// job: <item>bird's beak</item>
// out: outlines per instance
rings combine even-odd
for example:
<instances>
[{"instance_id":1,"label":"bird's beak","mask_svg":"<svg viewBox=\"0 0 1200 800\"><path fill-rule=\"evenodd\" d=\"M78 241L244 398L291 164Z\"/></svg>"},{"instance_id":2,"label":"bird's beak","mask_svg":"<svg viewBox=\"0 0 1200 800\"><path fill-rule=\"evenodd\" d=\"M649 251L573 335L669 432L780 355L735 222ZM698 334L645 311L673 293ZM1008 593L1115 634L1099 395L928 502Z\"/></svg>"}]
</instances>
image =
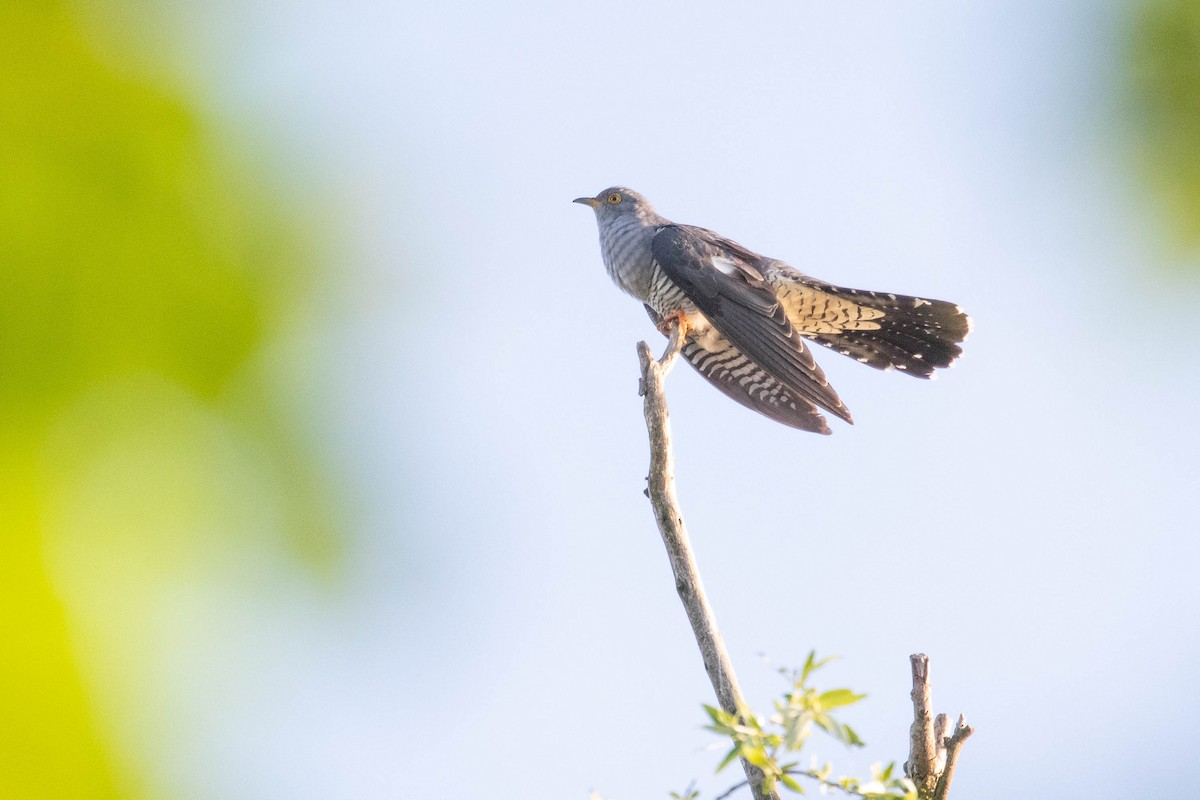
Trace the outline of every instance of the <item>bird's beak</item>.
<instances>
[{"instance_id":1,"label":"bird's beak","mask_svg":"<svg viewBox=\"0 0 1200 800\"><path fill-rule=\"evenodd\" d=\"M594 209L598 208L601 204L599 200L593 197L582 197L580 198L576 198L573 202L587 205Z\"/></svg>"}]
</instances>

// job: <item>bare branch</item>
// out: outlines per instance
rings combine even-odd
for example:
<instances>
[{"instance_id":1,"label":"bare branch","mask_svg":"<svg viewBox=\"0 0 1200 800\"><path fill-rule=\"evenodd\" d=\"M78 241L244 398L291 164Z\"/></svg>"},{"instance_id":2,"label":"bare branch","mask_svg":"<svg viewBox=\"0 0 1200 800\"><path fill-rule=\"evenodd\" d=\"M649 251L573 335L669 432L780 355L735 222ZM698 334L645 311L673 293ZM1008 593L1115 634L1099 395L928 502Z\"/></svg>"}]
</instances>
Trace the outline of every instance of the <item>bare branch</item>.
<instances>
[{"instance_id":1,"label":"bare branch","mask_svg":"<svg viewBox=\"0 0 1200 800\"><path fill-rule=\"evenodd\" d=\"M716 624L715 616L706 597L675 494L673 453L663 379L682 347L684 332L677 323L672 330L668 347L661 361L656 360L645 341L638 344L641 378L639 393L644 397L644 411L650 443L650 466L647 491L672 568L677 590L694 633L707 672L721 708L729 714L746 715L746 707L733 668ZM756 800L778 800L778 793L764 787L764 776L761 770L743 759L742 763Z\"/></svg>"},{"instance_id":2,"label":"bare branch","mask_svg":"<svg viewBox=\"0 0 1200 800\"><path fill-rule=\"evenodd\" d=\"M726 800L734 794L738 790L749 785L749 781L745 780L733 785L719 795L716 795L712 800Z\"/></svg>"},{"instance_id":3,"label":"bare branch","mask_svg":"<svg viewBox=\"0 0 1200 800\"><path fill-rule=\"evenodd\" d=\"M914 783L923 797L933 792L937 780L935 730L934 732L928 657L922 653L910 656L913 686L911 694L914 711L914 720L910 728L910 756L905 765L905 773Z\"/></svg>"},{"instance_id":4,"label":"bare branch","mask_svg":"<svg viewBox=\"0 0 1200 800\"><path fill-rule=\"evenodd\" d=\"M947 714L939 713L934 720L934 731L935 753L934 772L939 775L944 771L946 763L946 740L951 735L950 726L950 719Z\"/></svg>"},{"instance_id":5,"label":"bare branch","mask_svg":"<svg viewBox=\"0 0 1200 800\"><path fill-rule=\"evenodd\" d=\"M944 769L938 781L933 800L945 800L948 796L961 746L966 739L974 733L974 729L966 723L965 716L960 714L954 730L953 734L945 739L946 760Z\"/></svg>"},{"instance_id":6,"label":"bare branch","mask_svg":"<svg viewBox=\"0 0 1200 800\"><path fill-rule=\"evenodd\" d=\"M913 683L912 697L914 710L914 721L910 729L910 756L905 765L905 774L912 779L922 800L946 800L962 742L974 732L961 714L953 733L948 736L949 716L940 713L935 722L932 717L932 695L928 657L924 654L910 655Z\"/></svg>"}]
</instances>

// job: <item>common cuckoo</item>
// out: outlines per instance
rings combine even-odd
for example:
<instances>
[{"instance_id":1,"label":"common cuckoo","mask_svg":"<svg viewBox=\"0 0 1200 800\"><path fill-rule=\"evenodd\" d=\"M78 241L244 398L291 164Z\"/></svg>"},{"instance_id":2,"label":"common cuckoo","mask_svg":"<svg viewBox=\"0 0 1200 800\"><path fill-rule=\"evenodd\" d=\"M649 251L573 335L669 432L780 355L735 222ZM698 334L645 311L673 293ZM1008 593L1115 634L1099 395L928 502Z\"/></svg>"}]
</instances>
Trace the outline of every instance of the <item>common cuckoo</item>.
<instances>
[{"instance_id":1,"label":"common cuckoo","mask_svg":"<svg viewBox=\"0 0 1200 800\"><path fill-rule=\"evenodd\" d=\"M826 434L831 433L818 407L852 424L850 413L829 383L804 342L808 339L877 369L895 369L915 377L932 378L935 369L949 366L961 353L960 344L972 327L968 316L954 303L912 296L844 288L810 278L782 261L765 257L704 228L673 223L659 215L639 193L623 187L612 187L594 196L574 200L591 207L597 216L603 260L610 276L619 287L642 302L657 327L666 334L674 324L686 326L681 354L704 378L737 402L791 427Z\"/></svg>"}]
</instances>

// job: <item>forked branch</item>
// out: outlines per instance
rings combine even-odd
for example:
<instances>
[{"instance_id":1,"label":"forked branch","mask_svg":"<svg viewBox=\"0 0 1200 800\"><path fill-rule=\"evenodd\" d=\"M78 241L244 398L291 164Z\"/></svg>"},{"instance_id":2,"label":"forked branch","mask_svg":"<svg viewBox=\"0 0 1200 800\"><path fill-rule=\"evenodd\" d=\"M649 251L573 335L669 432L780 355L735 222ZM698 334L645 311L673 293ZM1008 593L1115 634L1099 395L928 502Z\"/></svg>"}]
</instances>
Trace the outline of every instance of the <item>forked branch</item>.
<instances>
[{"instance_id":1,"label":"forked branch","mask_svg":"<svg viewBox=\"0 0 1200 800\"><path fill-rule=\"evenodd\" d=\"M953 732L949 734L949 717L943 713L934 720L932 712L932 694L928 658L924 653L910 656L913 684L912 696L914 711L914 721L910 729L910 755L904 771L914 783L922 800L945 800L948 795L961 745L975 730L966 723L964 716L960 715Z\"/></svg>"}]
</instances>

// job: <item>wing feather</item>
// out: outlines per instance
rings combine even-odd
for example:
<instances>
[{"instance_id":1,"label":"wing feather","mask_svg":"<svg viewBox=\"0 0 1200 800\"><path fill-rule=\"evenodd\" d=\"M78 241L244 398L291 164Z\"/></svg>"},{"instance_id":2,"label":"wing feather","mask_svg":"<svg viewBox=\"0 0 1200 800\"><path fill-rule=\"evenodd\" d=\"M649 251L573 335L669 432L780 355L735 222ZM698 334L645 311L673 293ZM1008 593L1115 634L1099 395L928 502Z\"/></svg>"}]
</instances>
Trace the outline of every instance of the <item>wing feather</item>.
<instances>
[{"instance_id":1,"label":"wing feather","mask_svg":"<svg viewBox=\"0 0 1200 800\"><path fill-rule=\"evenodd\" d=\"M727 338L706 336L703 343L694 339L686 340L681 352L682 357L711 384L727 396L746 407L786 426L827 435L831 433L824 417L814 404L793 394L736 348ZM644 308L657 326L661 321L661 317L648 305Z\"/></svg>"},{"instance_id":2,"label":"wing feather","mask_svg":"<svg viewBox=\"0 0 1200 800\"><path fill-rule=\"evenodd\" d=\"M847 421L852 421L850 414L823 374L799 333L793 327L782 304L759 270L764 259L741 246L702 228L679 225L664 225L654 237L651 248L654 259L665 274L705 316L718 332L768 376L798 399L817 405Z\"/></svg>"}]
</instances>

